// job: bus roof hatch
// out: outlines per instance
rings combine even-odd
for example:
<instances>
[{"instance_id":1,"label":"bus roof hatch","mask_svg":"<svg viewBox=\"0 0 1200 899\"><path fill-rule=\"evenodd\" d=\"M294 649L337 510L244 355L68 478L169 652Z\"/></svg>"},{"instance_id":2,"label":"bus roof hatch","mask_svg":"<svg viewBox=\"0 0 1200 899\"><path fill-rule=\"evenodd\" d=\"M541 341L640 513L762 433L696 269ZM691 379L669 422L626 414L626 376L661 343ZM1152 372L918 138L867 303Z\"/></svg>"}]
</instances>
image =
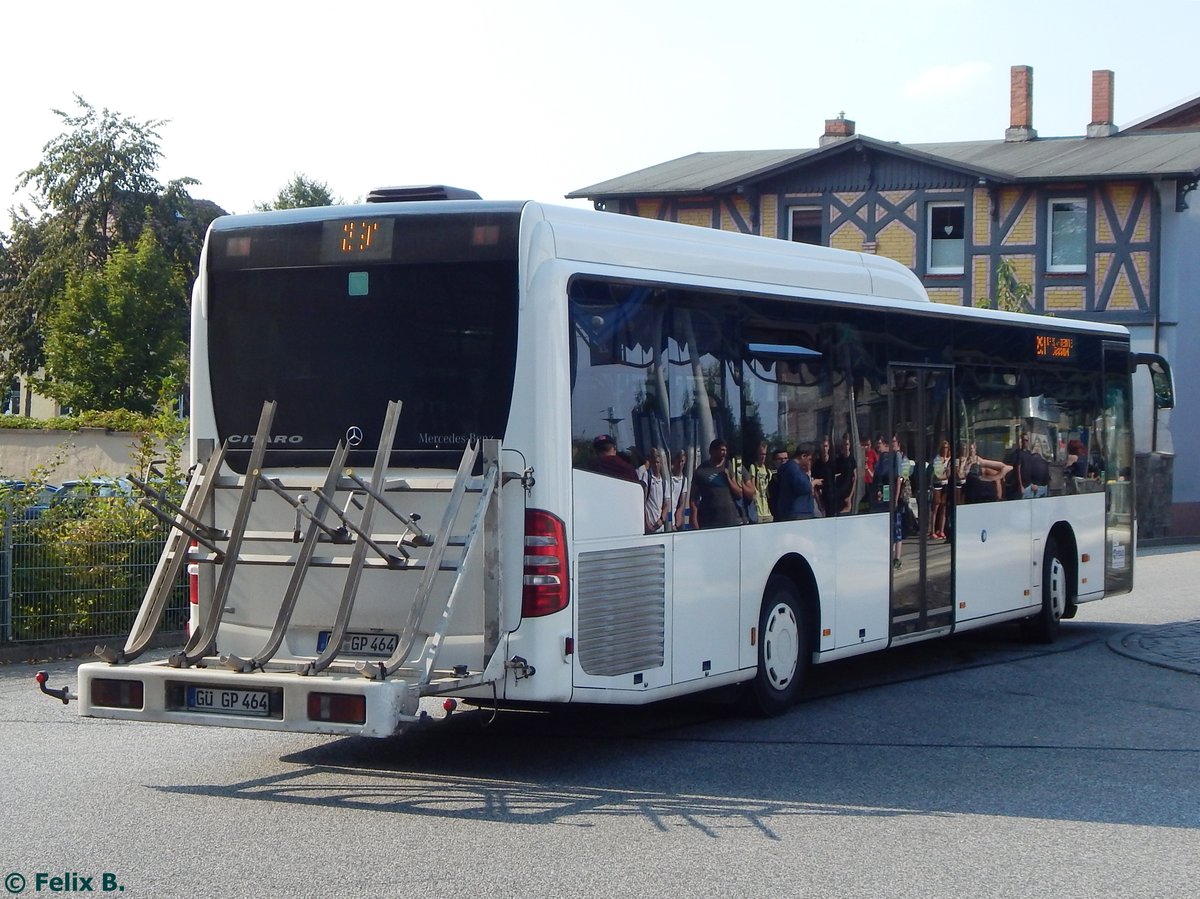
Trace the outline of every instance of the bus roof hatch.
<instances>
[{"instance_id":1,"label":"bus roof hatch","mask_svg":"<svg viewBox=\"0 0 1200 899\"><path fill-rule=\"evenodd\" d=\"M470 190L444 185L411 185L376 188L370 191L366 199L367 203L381 203L444 200L481 199L479 194Z\"/></svg>"}]
</instances>

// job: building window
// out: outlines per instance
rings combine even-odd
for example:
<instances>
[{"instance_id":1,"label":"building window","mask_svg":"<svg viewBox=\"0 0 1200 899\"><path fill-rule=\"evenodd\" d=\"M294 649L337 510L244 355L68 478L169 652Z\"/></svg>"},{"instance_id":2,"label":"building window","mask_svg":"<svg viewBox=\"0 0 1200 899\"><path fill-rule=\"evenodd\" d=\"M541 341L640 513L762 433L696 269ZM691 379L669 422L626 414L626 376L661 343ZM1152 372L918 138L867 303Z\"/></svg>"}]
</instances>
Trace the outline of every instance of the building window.
<instances>
[{"instance_id":1,"label":"building window","mask_svg":"<svg viewBox=\"0 0 1200 899\"><path fill-rule=\"evenodd\" d=\"M1048 272L1085 272L1087 267L1087 204L1083 198L1052 199L1049 204L1049 221Z\"/></svg>"},{"instance_id":2,"label":"building window","mask_svg":"<svg viewBox=\"0 0 1200 899\"><path fill-rule=\"evenodd\" d=\"M822 209L818 207L795 207L790 210L789 237L791 241L823 246L822 219Z\"/></svg>"},{"instance_id":3,"label":"building window","mask_svg":"<svg viewBox=\"0 0 1200 899\"><path fill-rule=\"evenodd\" d=\"M964 273L965 247L965 211L962 203L930 203L927 208L928 240L927 274L960 274Z\"/></svg>"},{"instance_id":4,"label":"building window","mask_svg":"<svg viewBox=\"0 0 1200 899\"><path fill-rule=\"evenodd\" d=\"M3 403L0 409L0 414L13 415L19 415L21 408L21 389L20 382L15 379L10 382L6 391L3 397Z\"/></svg>"}]
</instances>

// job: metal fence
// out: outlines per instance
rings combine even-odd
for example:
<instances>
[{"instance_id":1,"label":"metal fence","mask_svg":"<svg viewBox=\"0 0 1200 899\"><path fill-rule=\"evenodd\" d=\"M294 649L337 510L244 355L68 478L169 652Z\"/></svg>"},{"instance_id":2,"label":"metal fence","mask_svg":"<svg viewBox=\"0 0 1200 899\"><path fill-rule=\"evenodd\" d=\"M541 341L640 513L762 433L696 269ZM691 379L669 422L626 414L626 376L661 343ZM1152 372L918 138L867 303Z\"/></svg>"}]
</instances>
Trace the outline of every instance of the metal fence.
<instances>
[{"instance_id":1,"label":"metal fence","mask_svg":"<svg viewBox=\"0 0 1200 899\"><path fill-rule=\"evenodd\" d=\"M43 643L94 637L125 637L132 626L166 539L165 528L141 528L136 536L114 536L104 533L107 523L90 520L73 521L19 520L5 515L0 553L0 644ZM164 615L163 630L183 630L188 614L186 575L176 586Z\"/></svg>"}]
</instances>

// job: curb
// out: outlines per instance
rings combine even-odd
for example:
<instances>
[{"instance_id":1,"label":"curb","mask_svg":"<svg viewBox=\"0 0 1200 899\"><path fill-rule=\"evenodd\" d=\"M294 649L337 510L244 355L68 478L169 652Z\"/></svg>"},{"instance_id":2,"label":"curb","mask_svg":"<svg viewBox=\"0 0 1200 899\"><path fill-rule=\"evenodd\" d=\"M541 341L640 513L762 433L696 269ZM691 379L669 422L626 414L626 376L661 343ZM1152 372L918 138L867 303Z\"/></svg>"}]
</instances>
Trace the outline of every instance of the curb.
<instances>
[{"instance_id":1,"label":"curb","mask_svg":"<svg viewBox=\"0 0 1200 899\"><path fill-rule=\"evenodd\" d=\"M94 649L99 645L109 644L124 645L126 636L115 637L95 637L49 642L41 642L0 644L0 665L43 662L92 656ZM148 649L161 648L165 646L180 646L187 640L183 631L159 633L151 640ZM89 661L94 659L84 658Z\"/></svg>"},{"instance_id":2,"label":"curb","mask_svg":"<svg viewBox=\"0 0 1200 899\"><path fill-rule=\"evenodd\" d=\"M1162 667L1187 673L1200 675L1200 620L1163 625L1149 630L1126 633L1114 636L1108 642L1109 648L1121 655Z\"/></svg>"}]
</instances>

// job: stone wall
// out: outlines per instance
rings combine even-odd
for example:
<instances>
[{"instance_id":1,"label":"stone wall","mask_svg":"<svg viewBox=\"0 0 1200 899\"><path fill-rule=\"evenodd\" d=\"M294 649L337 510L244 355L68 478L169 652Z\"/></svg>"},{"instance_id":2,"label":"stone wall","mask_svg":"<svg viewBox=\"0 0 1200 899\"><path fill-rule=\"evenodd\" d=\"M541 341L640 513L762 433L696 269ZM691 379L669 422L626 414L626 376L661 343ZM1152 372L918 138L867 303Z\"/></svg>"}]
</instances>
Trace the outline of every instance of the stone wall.
<instances>
[{"instance_id":1,"label":"stone wall","mask_svg":"<svg viewBox=\"0 0 1200 899\"><path fill-rule=\"evenodd\" d=\"M99 474L116 475L128 474L136 468L134 453L139 437L136 433L87 428L78 431L0 429L0 477L23 479L37 466L50 464L60 456L62 460L47 477L50 482L55 483Z\"/></svg>"}]
</instances>

